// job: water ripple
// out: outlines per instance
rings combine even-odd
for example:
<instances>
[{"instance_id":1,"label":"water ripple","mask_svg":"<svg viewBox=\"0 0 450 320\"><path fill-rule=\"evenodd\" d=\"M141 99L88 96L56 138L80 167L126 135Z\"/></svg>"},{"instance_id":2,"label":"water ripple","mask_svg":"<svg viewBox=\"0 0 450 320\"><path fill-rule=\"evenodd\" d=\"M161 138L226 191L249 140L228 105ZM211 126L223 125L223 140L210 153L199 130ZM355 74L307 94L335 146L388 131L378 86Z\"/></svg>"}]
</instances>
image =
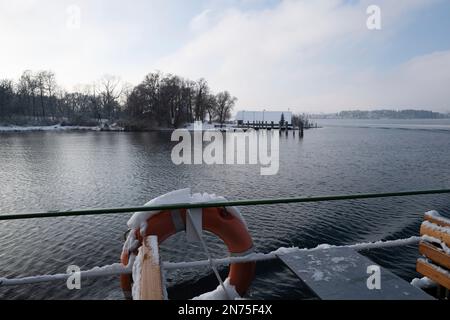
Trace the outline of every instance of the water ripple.
<instances>
[{"instance_id":1,"label":"water ripple","mask_svg":"<svg viewBox=\"0 0 450 320\"><path fill-rule=\"evenodd\" d=\"M450 141L447 134L436 131L410 130L380 130L357 128L328 127L317 130L308 130L304 139L281 136L280 170L276 176L260 176L258 166L174 166L170 159L171 146L170 135L163 133L61 133L1 134L0 139L0 213L97 207L118 207L142 204L159 195L178 188L191 187L194 192L208 192L226 196L231 199L264 198L369 192L380 192L445 187L450 179ZM450 197L443 195L404 198L245 207L241 207L258 251L267 252L282 246L313 247L321 243L342 244L417 236L424 211L435 209L450 217ZM118 261L130 213L104 216L94 216L0 222L0 276L14 277L65 272L70 263L85 269ZM83 281L81 290L67 290L65 282L0 288L0 299L118 299L122 297L117 276ZM250 298L296 299L315 297L278 261L258 262L257 277L249 294ZM167 273L171 298L188 298L217 286L214 277L206 267L198 270L178 270ZM400 249L395 248L371 250L363 253L408 280L416 276L414 264L418 254L416 245ZM187 243L184 234L179 234L162 245L161 254L165 261L188 261L206 258L199 245ZM214 256L219 257L226 255L225 246L216 238L208 234L206 240ZM228 269L222 267L221 272L224 277Z\"/></svg>"}]
</instances>

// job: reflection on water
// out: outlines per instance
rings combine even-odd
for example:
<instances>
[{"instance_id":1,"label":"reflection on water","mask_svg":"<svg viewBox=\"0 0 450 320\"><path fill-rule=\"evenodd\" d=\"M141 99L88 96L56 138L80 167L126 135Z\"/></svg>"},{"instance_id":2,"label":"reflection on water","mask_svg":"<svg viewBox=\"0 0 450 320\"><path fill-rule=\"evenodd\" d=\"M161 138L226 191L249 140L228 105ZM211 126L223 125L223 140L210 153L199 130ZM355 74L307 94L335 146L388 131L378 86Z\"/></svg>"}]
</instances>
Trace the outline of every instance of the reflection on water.
<instances>
[{"instance_id":1,"label":"reflection on water","mask_svg":"<svg viewBox=\"0 0 450 320\"><path fill-rule=\"evenodd\" d=\"M391 130L355 127L327 126L306 131L304 138L280 135L280 169L276 176L261 176L259 165L173 165L170 158L172 144L169 133L130 133L96 132L47 133L43 132L0 134L0 213L96 207L116 207L140 205L152 198L175 189L191 187L194 192L209 192L235 199L394 191L445 187L450 185L450 132L438 130ZM417 234L423 213L430 209L440 210L445 216L450 214L450 200L448 195L426 196L326 203L277 205L242 208L258 251L265 252L284 246L311 247L321 243L340 244L406 237ZM65 272L68 265L75 264L85 269L118 261L129 214L77 217L0 222L0 277L14 277L50 273ZM5 288L0 288L0 299L22 298L44 299L49 298L114 299L122 298L117 277L83 280L81 290L68 291L64 282ZM257 278L249 294L249 298L271 298L294 299L309 296L301 284L278 261L258 263ZM170 298L187 298L218 286L207 269L175 271L167 274ZM377 249L364 254L408 280L415 276L414 263L418 255L416 245L401 248ZM162 247L163 259L173 261L204 259L203 251L195 244L186 244L184 235L180 234L168 240ZM223 245L211 235L206 239L216 256L226 255Z\"/></svg>"}]
</instances>

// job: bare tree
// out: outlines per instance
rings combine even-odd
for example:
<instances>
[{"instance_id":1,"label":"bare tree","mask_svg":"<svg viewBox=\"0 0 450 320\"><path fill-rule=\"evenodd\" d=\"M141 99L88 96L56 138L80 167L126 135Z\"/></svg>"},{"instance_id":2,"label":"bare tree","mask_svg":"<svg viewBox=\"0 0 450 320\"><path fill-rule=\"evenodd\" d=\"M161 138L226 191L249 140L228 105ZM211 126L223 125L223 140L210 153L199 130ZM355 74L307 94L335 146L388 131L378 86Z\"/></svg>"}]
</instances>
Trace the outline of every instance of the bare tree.
<instances>
[{"instance_id":1,"label":"bare tree","mask_svg":"<svg viewBox=\"0 0 450 320\"><path fill-rule=\"evenodd\" d=\"M30 115L36 119L37 118L36 101L36 97L37 83L34 75L31 70L27 70L23 72L23 73L19 81L18 90L21 96L21 99L24 104L24 115Z\"/></svg>"},{"instance_id":2,"label":"bare tree","mask_svg":"<svg viewBox=\"0 0 450 320\"><path fill-rule=\"evenodd\" d=\"M106 118L111 120L116 116L116 112L118 108L119 104L119 99L122 94L121 82L120 78L115 76L109 75L104 75L100 81L100 95L102 106L103 111Z\"/></svg>"},{"instance_id":3,"label":"bare tree","mask_svg":"<svg viewBox=\"0 0 450 320\"><path fill-rule=\"evenodd\" d=\"M4 80L0 80L0 119L5 118L5 116L9 116L13 113L11 109L12 109L12 105L14 100L14 86L12 80L6 79L2 79Z\"/></svg>"},{"instance_id":4,"label":"bare tree","mask_svg":"<svg viewBox=\"0 0 450 320\"><path fill-rule=\"evenodd\" d=\"M206 113L207 101L208 103L207 98L210 90L207 81L202 78L197 81L196 85L197 87L197 91L195 101L195 109L194 107L195 120L204 121Z\"/></svg>"},{"instance_id":5,"label":"bare tree","mask_svg":"<svg viewBox=\"0 0 450 320\"><path fill-rule=\"evenodd\" d=\"M212 123L217 113L217 101L216 96L212 94L208 94L207 98L206 99L206 111L208 114L209 123Z\"/></svg>"},{"instance_id":6,"label":"bare tree","mask_svg":"<svg viewBox=\"0 0 450 320\"><path fill-rule=\"evenodd\" d=\"M58 86L56 80L55 74L51 71L46 71L44 74L44 85L47 92L48 102L48 107L50 114L51 112L52 119L55 119L57 115L56 106L56 98L55 94L57 90Z\"/></svg>"},{"instance_id":7,"label":"bare tree","mask_svg":"<svg viewBox=\"0 0 450 320\"><path fill-rule=\"evenodd\" d=\"M220 124L222 124L231 117L231 112L237 100L237 98L236 97L232 97L228 91L224 91L217 94L216 97L217 104L216 111L217 119Z\"/></svg>"},{"instance_id":8,"label":"bare tree","mask_svg":"<svg viewBox=\"0 0 450 320\"><path fill-rule=\"evenodd\" d=\"M56 85L55 74L50 71L40 71L34 76L35 80L40 99L41 111L41 116L45 119L51 112L52 118L54 115L54 111L52 102L53 94L56 89Z\"/></svg>"},{"instance_id":9,"label":"bare tree","mask_svg":"<svg viewBox=\"0 0 450 320\"><path fill-rule=\"evenodd\" d=\"M193 109L195 98L195 90L196 84L194 81L190 80L185 80L184 87L184 94L186 105L186 120L189 122L193 122L194 118L194 114Z\"/></svg>"},{"instance_id":10,"label":"bare tree","mask_svg":"<svg viewBox=\"0 0 450 320\"><path fill-rule=\"evenodd\" d=\"M40 71L36 74L35 78L40 99L41 111L41 115L44 120L46 116L45 111L44 101L45 87L45 71Z\"/></svg>"}]
</instances>

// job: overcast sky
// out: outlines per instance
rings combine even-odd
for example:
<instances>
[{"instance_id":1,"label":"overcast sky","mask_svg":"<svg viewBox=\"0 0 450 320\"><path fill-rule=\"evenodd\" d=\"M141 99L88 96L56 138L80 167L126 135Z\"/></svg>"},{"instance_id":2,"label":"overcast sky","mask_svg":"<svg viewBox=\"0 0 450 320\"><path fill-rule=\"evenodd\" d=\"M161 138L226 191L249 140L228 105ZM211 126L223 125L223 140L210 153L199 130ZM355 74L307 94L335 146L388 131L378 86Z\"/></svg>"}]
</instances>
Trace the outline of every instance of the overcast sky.
<instances>
[{"instance_id":1,"label":"overcast sky","mask_svg":"<svg viewBox=\"0 0 450 320\"><path fill-rule=\"evenodd\" d=\"M133 84L139 83L147 73L157 70L173 73L193 79L206 78L214 91L228 90L239 99L235 110L281 110L289 108L293 111L330 112L346 109L403 108L407 107L432 109L438 111L450 111L450 1L446 0L285 0L131 0L127 1L109 0L0 0L0 78L18 78L24 70L50 69L56 72L58 82L70 91L78 84L91 83L105 74L119 75L124 80ZM373 3L381 8L381 30L368 30L366 9ZM80 11L79 26L77 22L77 7Z\"/></svg>"}]
</instances>

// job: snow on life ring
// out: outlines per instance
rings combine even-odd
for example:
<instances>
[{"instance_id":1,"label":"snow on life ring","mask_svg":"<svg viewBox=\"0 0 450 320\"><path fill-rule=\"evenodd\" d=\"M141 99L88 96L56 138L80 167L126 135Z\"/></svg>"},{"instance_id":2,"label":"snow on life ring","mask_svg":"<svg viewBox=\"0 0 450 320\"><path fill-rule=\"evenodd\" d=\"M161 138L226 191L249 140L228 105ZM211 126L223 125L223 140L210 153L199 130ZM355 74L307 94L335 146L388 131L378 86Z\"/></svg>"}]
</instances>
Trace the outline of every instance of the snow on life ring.
<instances>
[{"instance_id":1,"label":"snow on life ring","mask_svg":"<svg viewBox=\"0 0 450 320\"><path fill-rule=\"evenodd\" d=\"M240 215L234 207L226 207L215 208L203 208L202 213L202 225L203 229L209 231L219 237L226 245L231 256L243 256L253 252L253 242L245 224ZM159 244L165 240L178 232L185 230L187 209L180 210L164 211L151 215L146 222L146 226L144 234L138 229L132 230L131 238L135 243L129 247L125 246L121 256L121 262L126 266L129 262L130 254L136 255L138 247L142 244L143 238L152 235L157 235ZM242 296L246 293L254 277L256 262L247 262L245 263L235 263L231 264L228 276L230 284L235 287L237 293ZM132 274L121 274L121 286L126 299L131 299L132 283Z\"/></svg>"}]
</instances>

